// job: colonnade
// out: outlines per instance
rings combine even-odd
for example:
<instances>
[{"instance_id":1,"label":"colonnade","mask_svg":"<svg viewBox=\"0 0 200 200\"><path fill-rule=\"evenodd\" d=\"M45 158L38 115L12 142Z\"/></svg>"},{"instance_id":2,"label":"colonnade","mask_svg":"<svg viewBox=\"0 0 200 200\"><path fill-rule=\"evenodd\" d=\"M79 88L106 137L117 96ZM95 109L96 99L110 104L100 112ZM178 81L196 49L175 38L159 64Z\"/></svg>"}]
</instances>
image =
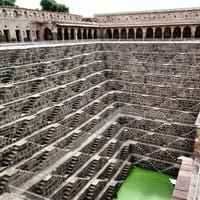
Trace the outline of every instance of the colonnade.
<instances>
[{"instance_id":1,"label":"colonnade","mask_svg":"<svg viewBox=\"0 0 200 200\"><path fill-rule=\"evenodd\" d=\"M166 39L175 38L179 39L190 38L200 38L200 26L178 26L172 27L169 26L165 27L150 27L124 28L110 28L104 29L104 33L103 34L105 39Z\"/></svg>"},{"instance_id":2,"label":"colonnade","mask_svg":"<svg viewBox=\"0 0 200 200\"><path fill-rule=\"evenodd\" d=\"M164 27L160 26L161 27L127 27L123 28L121 27L117 28L113 28L107 27L109 28L93 27L55 27L51 29L47 27L42 29L30 30L24 30L26 31L19 30L15 30L15 33L12 33L12 38L9 30L4 30L3 33L4 37L4 41L9 42L17 42L32 41L55 40L75 40L92 39L96 39L100 38L105 39L136 39L140 40L147 39L158 39L162 40L167 39L185 39L200 38L200 25L186 25L184 26L168 26Z\"/></svg>"},{"instance_id":3,"label":"colonnade","mask_svg":"<svg viewBox=\"0 0 200 200\"><path fill-rule=\"evenodd\" d=\"M99 38L99 34L97 29L95 28L63 28L59 27L58 29L57 27L57 32L55 36L53 34L50 29L46 28L44 31L44 40L72 40L89 39L95 39Z\"/></svg>"}]
</instances>

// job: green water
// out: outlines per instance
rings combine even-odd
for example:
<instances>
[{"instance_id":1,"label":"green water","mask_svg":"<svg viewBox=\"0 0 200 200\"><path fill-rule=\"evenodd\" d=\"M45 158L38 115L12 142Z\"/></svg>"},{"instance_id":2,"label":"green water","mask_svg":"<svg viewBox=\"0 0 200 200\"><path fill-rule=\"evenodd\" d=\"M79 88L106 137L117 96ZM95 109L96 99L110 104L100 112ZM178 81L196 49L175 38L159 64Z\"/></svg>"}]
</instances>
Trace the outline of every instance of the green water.
<instances>
[{"instance_id":1,"label":"green water","mask_svg":"<svg viewBox=\"0 0 200 200\"><path fill-rule=\"evenodd\" d=\"M124 183L122 185L117 193L117 197L116 200L171 200L173 190L173 186L169 180L170 176L162 173L156 172L149 170L140 168L136 168L132 169Z\"/></svg>"}]
</instances>

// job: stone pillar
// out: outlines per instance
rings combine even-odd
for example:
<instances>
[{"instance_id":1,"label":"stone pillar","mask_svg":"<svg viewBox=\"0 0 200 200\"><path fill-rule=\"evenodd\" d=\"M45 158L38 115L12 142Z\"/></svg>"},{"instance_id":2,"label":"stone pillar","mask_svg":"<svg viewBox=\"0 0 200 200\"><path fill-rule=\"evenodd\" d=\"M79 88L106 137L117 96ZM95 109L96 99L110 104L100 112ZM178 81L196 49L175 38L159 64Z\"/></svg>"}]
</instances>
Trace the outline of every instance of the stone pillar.
<instances>
[{"instance_id":1,"label":"stone pillar","mask_svg":"<svg viewBox=\"0 0 200 200\"><path fill-rule=\"evenodd\" d=\"M24 40L23 31L19 29L17 30L19 30L20 42L24 42ZM16 33L15 32L15 34L16 34ZM41 37L41 36L40 35L40 37Z\"/></svg>"},{"instance_id":2,"label":"stone pillar","mask_svg":"<svg viewBox=\"0 0 200 200\"><path fill-rule=\"evenodd\" d=\"M57 40L57 27L55 26L52 27L53 40Z\"/></svg>"},{"instance_id":3,"label":"stone pillar","mask_svg":"<svg viewBox=\"0 0 200 200\"><path fill-rule=\"evenodd\" d=\"M24 42L24 37L22 29L21 31L20 29L21 33L21 42ZM44 36L43 39L44 41Z\"/></svg>"},{"instance_id":4,"label":"stone pillar","mask_svg":"<svg viewBox=\"0 0 200 200\"><path fill-rule=\"evenodd\" d=\"M129 28L126 28L126 37L128 40L128 36Z\"/></svg>"},{"instance_id":5,"label":"stone pillar","mask_svg":"<svg viewBox=\"0 0 200 200\"><path fill-rule=\"evenodd\" d=\"M94 29L91 29L92 39L94 39Z\"/></svg>"},{"instance_id":6,"label":"stone pillar","mask_svg":"<svg viewBox=\"0 0 200 200\"><path fill-rule=\"evenodd\" d=\"M44 29L37 30L39 31L39 41L43 41L44 39Z\"/></svg>"},{"instance_id":7,"label":"stone pillar","mask_svg":"<svg viewBox=\"0 0 200 200\"><path fill-rule=\"evenodd\" d=\"M107 37L106 33L106 29L103 29L102 31L103 35L102 36L101 34L102 38L106 38Z\"/></svg>"},{"instance_id":8,"label":"stone pillar","mask_svg":"<svg viewBox=\"0 0 200 200\"><path fill-rule=\"evenodd\" d=\"M155 39L155 29L157 28L153 27L152 30L153 28L153 38L151 39Z\"/></svg>"},{"instance_id":9,"label":"stone pillar","mask_svg":"<svg viewBox=\"0 0 200 200\"><path fill-rule=\"evenodd\" d=\"M122 28L118 28L119 36L119 40L122 39L121 34L121 32Z\"/></svg>"},{"instance_id":10,"label":"stone pillar","mask_svg":"<svg viewBox=\"0 0 200 200\"><path fill-rule=\"evenodd\" d=\"M16 33L14 29L13 30L11 29L7 29L8 31L8 36L9 42L12 42L13 40L13 42L17 41L16 37Z\"/></svg>"},{"instance_id":11,"label":"stone pillar","mask_svg":"<svg viewBox=\"0 0 200 200\"><path fill-rule=\"evenodd\" d=\"M74 30L75 38L75 40L78 40L78 29L76 27Z\"/></svg>"},{"instance_id":12,"label":"stone pillar","mask_svg":"<svg viewBox=\"0 0 200 200\"><path fill-rule=\"evenodd\" d=\"M134 32L134 39L136 39L136 35L137 29L135 28L133 28Z\"/></svg>"},{"instance_id":13,"label":"stone pillar","mask_svg":"<svg viewBox=\"0 0 200 200\"><path fill-rule=\"evenodd\" d=\"M143 39L147 38L146 37L146 29L148 28L142 28L143 35Z\"/></svg>"},{"instance_id":14,"label":"stone pillar","mask_svg":"<svg viewBox=\"0 0 200 200\"><path fill-rule=\"evenodd\" d=\"M62 34L62 40L64 40L64 28L61 28Z\"/></svg>"},{"instance_id":15,"label":"stone pillar","mask_svg":"<svg viewBox=\"0 0 200 200\"><path fill-rule=\"evenodd\" d=\"M194 26L192 26L191 29L191 38L195 38L196 27Z\"/></svg>"},{"instance_id":16,"label":"stone pillar","mask_svg":"<svg viewBox=\"0 0 200 200\"><path fill-rule=\"evenodd\" d=\"M174 27L171 27L171 40L173 37Z\"/></svg>"},{"instance_id":17,"label":"stone pillar","mask_svg":"<svg viewBox=\"0 0 200 200\"><path fill-rule=\"evenodd\" d=\"M81 30L81 38L83 41L83 29L79 29Z\"/></svg>"},{"instance_id":18,"label":"stone pillar","mask_svg":"<svg viewBox=\"0 0 200 200\"><path fill-rule=\"evenodd\" d=\"M181 27L181 39L183 39L183 33L184 27Z\"/></svg>"},{"instance_id":19,"label":"stone pillar","mask_svg":"<svg viewBox=\"0 0 200 200\"><path fill-rule=\"evenodd\" d=\"M35 38L35 35L34 35L32 30L30 30L30 38L31 42L34 42Z\"/></svg>"},{"instance_id":20,"label":"stone pillar","mask_svg":"<svg viewBox=\"0 0 200 200\"><path fill-rule=\"evenodd\" d=\"M161 30L162 28L162 39L164 39L164 29L166 28L162 27Z\"/></svg>"},{"instance_id":21,"label":"stone pillar","mask_svg":"<svg viewBox=\"0 0 200 200\"><path fill-rule=\"evenodd\" d=\"M71 35L70 32L71 34L71 29L69 27L67 30L68 32L69 40L71 40Z\"/></svg>"},{"instance_id":22,"label":"stone pillar","mask_svg":"<svg viewBox=\"0 0 200 200\"><path fill-rule=\"evenodd\" d=\"M113 38L114 29L112 28L111 28L112 40Z\"/></svg>"}]
</instances>

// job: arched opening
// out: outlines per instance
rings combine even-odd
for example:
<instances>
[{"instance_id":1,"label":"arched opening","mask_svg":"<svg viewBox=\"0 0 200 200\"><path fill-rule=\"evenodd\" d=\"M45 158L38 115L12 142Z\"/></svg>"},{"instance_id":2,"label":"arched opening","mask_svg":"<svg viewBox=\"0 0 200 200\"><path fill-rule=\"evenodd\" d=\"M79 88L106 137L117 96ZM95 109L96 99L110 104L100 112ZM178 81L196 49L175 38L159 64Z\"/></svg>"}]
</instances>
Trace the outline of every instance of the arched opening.
<instances>
[{"instance_id":1,"label":"arched opening","mask_svg":"<svg viewBox=\"0 0 200 200\"><path fill-rule=\"evenodd\" d=\"M27 11L24 11L24 15L27 19L28 18L28 14ZM35 12L34 14L36 14ZM34 17L36 17L35 15Z\"/></svg>"},{"instance_id":2,"label":"arched opening","mask_svg":"<svg viewBox=\"0 0 200 200\"><path fill-rule=\"evenodd\" d=\"M66 27L64 30L64 38L65 40L69 40L69 36L68 29Z\"/></svg>"},{"instance_id":3,"label":"arched opening","mask_svg":"<svg viewBox=\"0 0 200 200\"><path fill-rule=\"evenodd\" d=\"M35 19L36 17L37 19L37 15L36 12L33 13ZM28 18L28 13L27 16Z\"/></svg>"},{"instance_id":4,"label":"arched opening","mask_svg":"<svg viewBox=\"0 0 200 200\"><path fill-rule=\"evenodd\" d=\"M31 31L30 30L26 30L26 39L23 40L27 41L31 41L32 40L31 37Z\"/></svg>"},{"instance_id":5,"label":"arched opening","mask_svg":"<svg viewBox=\"0 0 200 200\"><path fill-rule=\"evenodd\" d=\"M36 30L36 35L37 41L41 40L40 35L40 31L38 30Z\"/></svg>"},{"instance_id":6,"label":"arched opening","mask_svg":"<svg viewBox=\"0 0 200 200\"><path fill-rule=\"evenodd\" d=\"M57 40L62 40L63 39L62 36L62 30L63 29L59 28L57 30Z\"/></svg>"},{"instance_id":7,"label":"arched opening","mask_svg":"<svg viewBox=\"0 0 200 200\"><path fill-rule=\"evenodd\" d=\"M82 39L82 36L81 29L78 29L77 36L78 39Z\"/></svg>"},{"instance_id":8,"label":"arched opening","mask_svg":"<svg viewBox=\"0 0 200 200\"><path fill-rule=\"evenodd\" d=\"M118 29L114 29L113 36L114 39L119 39L119 30Z\"/></svg>"},{"instance_id":9,"label":"arched opening","mask_svg":"<svg viewBox=\"0 0 200 200\"><path fill-rule=\"evenodd\" d=\"M85 28L83 31L83 39L87 39L87 30Z\"/></svg>"},{"instance_id":10,"label":"arched opening","mask_svg":"<svg viewBox=\"0 0 200 200\"><path fill-rule=\"evenodd\" d=\"M135 36L134 29L129 29L128 34L128 38L130 39L134 39Z\"/></svg>"},{"instance_id":11,"label":"arched opening","mask_svg":"<svg viewBox=\"0 0 200 200\"><path fill-rule=\"evenodd\" d=\"M88 39L92 39L92 32L90 28L88 31Z\"/></svg>"},{"instance_id":12,"label":"arched opening","mask_svg":"<svg viewBox=\"0 0 200 200\"><path fill-rule=\"evenodd\" d=\"M18 42L22 41L21 31L20 30L16 30L16 38L17 42Z\"/></svg>"},{"instance_id":13,"label":"arched opening","mask_svg":"<svg viewBox=\"0 0 200 200\"><path fill-rule=\"evenodd\" d=\"M13 12L14 17L17 18L19 17L19 13L15 10Z\"/></svg>"},{"instance_id":14,"label":"arched opening","mask_svg":"<svg viewBox=\"0 0 200 200\"><path fill-rule=\"evenodd\" d=\"M6 17L8 15L6 10L4 8L2 11L3 17Z\"/></svg>"},{"instance_id":15,"label":"arched opening","mask_svg":"<svg viewBox=\"0 0 200 200\"><path fill-rule=\"evenodd\" d=\"M143 33L141 28L138 28L136 31L136 38L143 38Z\"/></svg>"},{"instance_id":16,"label":"arched opening","mask_svg":"<svg viewBox=\"0 0 200 200\"><path fill-rule=\"evenodd\" d=\"M112 39L112 34L111 29L107 29L106 32L106 38L108 39Z\"/></svg>"},{"instance_id":17,"label":"arched opening","mask_svg":"<svg viewBox=\"0 0 200 200\"><path fill-rule=\"evenodd\" d=\"M170 27L166 27L164 30L164 38L171 38L171 28Z\"/></svg>"},{"instance_id":18,"label":"arched opening","mask_svg":"<svg viewBox=\"0 0 200 200\"><path fill-rule=\"evenodd\" d=\"M10 40L10 31L8 30L3 30L6 42L10 42L11 38Z\"/></svg>"},{"instance_id":19,"label":"arched opening","mask_svg":"<svg viewBox=\"0 0 200 200\"><path fill-rule=\"evenodd\" d=\"M70 39L73 40L75 39L75 33L74 29L71 29L70 34Z\"/></svg>"},{"instance_id":20,"label":"arched opening","mask_svg":"<svg viewBox=\"0 0 200 200\"><path fill-rule=\"evenodd\" d=\"M148 29L147 27L146 36L147 40L149 38L153 38L153 30L150 26Z\"/></svg>"},{"instance_id":21,"label":"arched opening","mask_svg":"<svg viewBox=\"0 0 200 200\"><path fill-rule=\"evenodd\" d=\"M184 27L183 34L183 38L191 38L191 28L189 26L185 26L187 27Z\"/></svg>"},{"instance_id":22,"label":"arched opening","mask_svg":"<svg viewBox=\"0 0 200 200\"><path fill-rule=\"evenodd\" d=\"M181 38L181 28L179 27L175 27L173 33L173 38Z\"/></svg>"},{"instance_id":23,"label":"arched opening","mask_svg":"<svg viewBox=\"0 0 200 200\"><path fill-rule=\"evenodd\" d=\"M161 38L162 38L162 29L159 27L158 26L155 30L155 37L156 39Z\"/></svg>"},{"instance_id":24,"label":"arched opening","mask_svg":"<svg viewBox=\"0 0 200 200\"><path fill-rule=\"evenodd\" d=\"M121 39L127 39L127 34L126 29L122 29L121 32Z\"/></svg>"},{"instance_id":25,"label":"arched opening","mask_svg":"<svg viewBox=\"0 0 200 200\"><path fill-rule=\"evenodd\" d=\"M94 39L97 39L97 30L95 28L94 33Z\"/></svg>"},{"instance_id":26,"label":"arched opening","mask_svg":"<svg viewBox=\"0 0 200 200\"><path fill-rule=\"evenodd\" d=\"M49 28L45 28L44 31L44 39L47 40L53 40L53 34L51 30Z\"/></svg>"},{"instance_id":27,"label":"arched opening","mask_svg":"<svg viewBox=\"0 0 200 200\"><path fill-rule=\"evenodd\" d=\"M199 25L196 29L195 34L195 38L200 38L200 27Z\"/></svg>"}]
</instances>

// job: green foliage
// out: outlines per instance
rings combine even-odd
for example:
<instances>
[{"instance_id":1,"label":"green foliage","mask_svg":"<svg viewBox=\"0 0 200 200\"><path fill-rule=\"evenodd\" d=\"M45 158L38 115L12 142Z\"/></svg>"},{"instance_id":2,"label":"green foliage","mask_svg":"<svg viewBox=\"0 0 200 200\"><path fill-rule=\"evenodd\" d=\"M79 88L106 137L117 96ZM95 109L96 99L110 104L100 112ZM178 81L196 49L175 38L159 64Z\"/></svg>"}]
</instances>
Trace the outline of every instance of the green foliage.
<instances>
[{"instance_id":1,"label":"green foliage","mask_svg":"<svg viewBox=\"0 0 200 200\"><path fill-rule=\"evenodd\" d=\"M63 4L58 4L57 7L57 11L60 12L67 12L68 13L69 12L69 8L67 7Z\"/></svg>"},{"instance_id":2,"label":"green foliage","mask_svg":"<svg viewBox=\"0 0 200 200\"><path fill-rule=\"evenodd\" d=\"M0 0L0 6L15 6L15 1L17 0Z\"/></svg>"},{"instance_id":3,"label":"green foliage","mask_svg":"<svg viewBox=\"0 0 200 200\"><path fill-rule=\"evenodd\" d=\"M54 0L41 0L40 4L42 8L42 10L48 11L59 12L67 12L67 13L69 12L69 8L67 7L63 4L59 4Z\"/></svg>"}]
</instances>

